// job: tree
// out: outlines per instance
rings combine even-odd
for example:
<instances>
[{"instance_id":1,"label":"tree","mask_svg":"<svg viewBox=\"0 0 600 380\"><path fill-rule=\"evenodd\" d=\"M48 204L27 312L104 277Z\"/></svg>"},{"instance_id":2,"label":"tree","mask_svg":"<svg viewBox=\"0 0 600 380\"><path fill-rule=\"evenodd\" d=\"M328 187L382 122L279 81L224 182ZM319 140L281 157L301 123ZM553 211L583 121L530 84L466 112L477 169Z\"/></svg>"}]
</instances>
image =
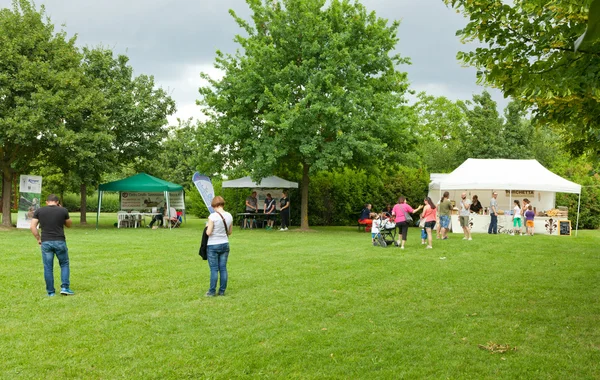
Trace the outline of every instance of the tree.
<instances>
[{"instance_id":1,"label":"tree","mask_svg":"<svg viewBox=\"0 0 600 380\"><path fill-rule=\"evenodd\" d=\"M486 90L480 95L473 95L473 100L462 103L460 105L466 115L468 126L464 131L461 137L463 143L460 147L461 154L464 159L469 158L511 158L510 147L508 147L504 138L503 129L504 122L497 110L497 106L496 102L492 100L491 96Z\"/></svg>"},{"instance_id":2,"label":"tree","mask_svg":"<svg viewBox=\"0 0 600 380\"><path fill-rule=\"evenodd\" d=\"M464 144L468 144L468 141L463 141L462 137L467 126L467 119L464 110L461 106L462 102L454 102L445 97L434 97L423 92L418 94L418 100L413 107L416 114L416 127L414 132L418 137L419 141L416 148L423 163L431 172L450 172L465 160L459 153L460 147Z\"/></svg>"},{"instance_id":3,"label":"tree","mask_svg":"<svg viewBox=\"0 0 600 380\"><path fill-rule=\"evenodd\" d=\"M11 196L11 184L13 173L24 172L43 149L64 129L64 118L69 112L69 105L80 85L81 76L80 63L80 56L74 44L75 38L67 39L65 31L55 33L53 24L44 15L43 5L38 12L28 0L14 0L12 9L7 8L0 10L0 168L2 172L3 226L11 226L10 200Z\"/></svg>"},{"instance_id":4,"label":"tree","mask_svg":"<svg viewBox=\"0 0 600 380\"><path fill-rule=\"evenodd\" d=\"M560 127L570 151L576 154L588 152L597 156L600 152L600 56L598 50L580 48L576 53L573 48L574 41L585 31L589 1L555 0L548 1L534 0L515 0L509 3L499 0L479 1L463 0L443 0L448 4L464 13L470 19L465 28L457 32L463 42L478 41L485 44L470 52L459 52L457 58L466 64L478 67L478 82L500 88L506 97L510 96L530 105L532 114L537 122L550 122Z\"/></svg>"},{"instance_id":5,"label":"tree","mask_svg":"<svg viewBox=\"0 0 600 380\"><path fill-rule=\"evenodd\" d=\"M347 166L356 167L373 165L393 149L402 152L409 138L403 139L405 116L402 106L408 86L406 73L397 72L394 66L408 61L397 55L390 55L398 40L396 33L399 24L395 21L390 25L360 4L347 1L303 0L246 0L252 11L252 25L229 11L248 36L235 36L243 50L229 56L218 51L215 66L226 73L221 80L214 80L203 74L211 85L200 89L201 101L210 119L206 128L207 137L229 167L241 166L250 171L253 178L259 179L282 170L302 170L301 228L308 229L308 194L310 174Z\"/></svg>"}]
</instances>

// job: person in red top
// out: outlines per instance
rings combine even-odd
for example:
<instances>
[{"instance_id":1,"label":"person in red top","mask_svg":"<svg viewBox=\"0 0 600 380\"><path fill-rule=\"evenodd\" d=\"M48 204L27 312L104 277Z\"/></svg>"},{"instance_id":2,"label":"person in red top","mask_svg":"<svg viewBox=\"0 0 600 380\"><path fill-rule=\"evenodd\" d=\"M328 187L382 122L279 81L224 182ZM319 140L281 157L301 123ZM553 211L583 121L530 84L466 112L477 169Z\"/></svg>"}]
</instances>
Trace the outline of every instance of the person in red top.
<instances>
[{"instance_id":1,"label":"person in red top","mask_svg":"<svg viewBox=\"0 0 600 380\"><path fill-rule=\"evenodd\" d=\"M424 205L420 205L416 210L406 203L406 197L400 196L397 203L392 210L392 214L395 218L396 226L401 233L402 240L400 241L400 232L399 234L399 239L396 243L397 247L399 245L401 249L404 249L409 225L404 214L408 214L418 212Z\"/></svg>"},{"instance_id":2,"label":"person in red top","mask_svg":"<svg viewBox=\"0 0 600 380\"><path fill-rule=\"evenodd\" d=\"M425 223L424 227L427 233L428 244L426 248L431 249L432 247L432 231L435 227L436 221L436 216L437 212L436 207L430 197L426 197L424 200L424 205L422 216L421 216Z\"/></svg>"}]
</instances>

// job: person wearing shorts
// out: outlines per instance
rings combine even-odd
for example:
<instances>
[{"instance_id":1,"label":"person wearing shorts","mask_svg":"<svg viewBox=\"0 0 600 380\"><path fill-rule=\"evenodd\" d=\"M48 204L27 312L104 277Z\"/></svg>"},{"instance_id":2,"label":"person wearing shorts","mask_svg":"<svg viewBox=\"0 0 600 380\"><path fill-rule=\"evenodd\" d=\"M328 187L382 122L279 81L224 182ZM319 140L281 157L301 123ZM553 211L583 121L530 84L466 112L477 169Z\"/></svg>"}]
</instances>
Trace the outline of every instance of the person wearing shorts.
<instances>
[{"instance_id":1,"label":"person wearing shorts","mask_svg":"<svg viewBox=\"0 0 600 380\"><path fill-rule=\"evenodd\" d=\"M534 234L534 222L535 212L533 211L533 207L529 203L526 213L525 211L526 226L527 234L531 236L535 235Z\"/></svg>"},{"instance_id":2,"label":"person wearing shorts","mask_svg":"<svg viewBox=\"0 0 600 380\"><path fill-rule=\"evenodd\" d=\"M448 239L448 233L450 222L450 216L452 208L451 200L450 202L449 198L449 191L445 191L438 207L439 218L441 229L441 239Z\"/></svg>"},{"instance_id":3,"label":"person wearing shorts","mask_svg":"<svg viewBox=\"0 0 600 380\"><path fill-rule=\"evenodd\" d=\"M423 212L421 218L425 221L424 228L426 232L428 244L426 248L431 250L432 246L432 232L435 227L436 223L436 215L437 213L436 206L433 202L429 196L424 199L424 205Z\"/></svg>"},{"instance_id":4,"label":"person wearing shorts","mask_svg":"<svg viewBox=\"0 0 600 380\"><path fill-rule=\"evenodd\" d=\"M469 224L471 201L467 197L467 193L462 193L461 196L460 207L459 218L460 224L463 230L464 235L463 240L472 240L471 233L469 226Z\"/></svg>"}]
</instances>

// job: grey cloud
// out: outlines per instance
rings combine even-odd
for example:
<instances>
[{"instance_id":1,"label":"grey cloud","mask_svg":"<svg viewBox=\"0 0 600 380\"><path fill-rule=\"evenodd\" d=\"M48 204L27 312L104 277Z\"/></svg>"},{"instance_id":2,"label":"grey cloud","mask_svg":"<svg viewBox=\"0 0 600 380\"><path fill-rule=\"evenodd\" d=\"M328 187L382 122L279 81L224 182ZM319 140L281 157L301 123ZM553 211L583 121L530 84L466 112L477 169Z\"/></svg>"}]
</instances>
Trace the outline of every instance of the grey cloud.
<instances>
[{"instance_id":1,"label":"grey cloud","mask_svg":"<svg viewBox=\"0 0 600 380\"><path fill-rule=\"evenodd\" d=\"M232 53L237 47L233 41L234 36L242 32L227 11L231 8L242 17L249 19L249 9L244 0L204 0L200 1L184 0L173 1L163 0L106 0L102 1L82 0L38 0L36 4L45 4L47 13L56 25L65 24L68 35L78 34L78 44L94 46L100 44L111 48L117 53L126 53L130 58L136 73L153 74L158 84L172 89L179 108L189 110L197 97L197 74L190 76L189 67L193 65L206 67L213 63L216 49ZM403 65L400 70L408 72L410 81L415 89L423 88L432 89L432 95L456 95L455 100L484 90L475 84L475 71L471 68L462 68L455 58L457 51L468 49L467 45L461 45L454 33L467 22L461 16L445 6L442 0L364 0L363 4L379 16L390 20L400 20L398 52L403 56L410 57L413 63L409 66ZM498 92L491 91L502 107L507 103ZM11 7L11 0L0 0L0 7Z\"/></svg>"}]
</instances>

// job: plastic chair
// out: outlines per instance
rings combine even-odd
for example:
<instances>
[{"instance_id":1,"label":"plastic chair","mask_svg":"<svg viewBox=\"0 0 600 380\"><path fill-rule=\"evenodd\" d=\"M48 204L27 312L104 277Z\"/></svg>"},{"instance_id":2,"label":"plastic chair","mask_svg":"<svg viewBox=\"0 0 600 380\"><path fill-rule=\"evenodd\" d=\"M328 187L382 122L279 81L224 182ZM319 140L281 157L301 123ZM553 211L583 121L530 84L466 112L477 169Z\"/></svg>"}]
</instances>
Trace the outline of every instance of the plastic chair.
<instances>
[{"instance_id":1,"label":"plastic chair","mask_svg":"<svg viewBox=\"0 0 600 380\"><path fill-rule=\"evenodd\" d=\"M138 211L132 211L130 214L130 224L133 224L134 228L138 228L137 227L142 225L143 220L142 218L142 214Z\"/></svg>"},{"instance_id":2,"label":"plastic chair","mask_svg":"<svg viewBox=\"0 0 600 380\"><path fill-rule=\"evenodd\" d=\"M123 226L124 227L130 227L130 223L129 214L125 211L118 211L117 214L118 220L117 227L120 228Z\"/></svg>"}]
</instances>

